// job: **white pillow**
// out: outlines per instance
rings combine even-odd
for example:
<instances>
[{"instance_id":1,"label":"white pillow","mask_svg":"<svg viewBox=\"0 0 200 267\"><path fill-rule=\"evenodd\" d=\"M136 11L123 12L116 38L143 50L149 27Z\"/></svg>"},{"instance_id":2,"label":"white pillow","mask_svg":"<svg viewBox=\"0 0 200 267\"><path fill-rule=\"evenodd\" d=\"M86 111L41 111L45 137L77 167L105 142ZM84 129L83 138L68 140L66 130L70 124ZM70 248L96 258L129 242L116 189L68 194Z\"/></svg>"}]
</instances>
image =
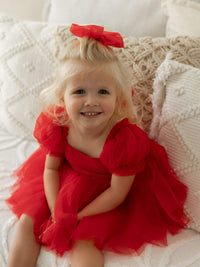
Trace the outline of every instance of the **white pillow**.
<instances>
[{"instance_id":1,"label":"white pillow","mask_svg":"<svg viewBox=\"0 0 200 267\"><path fill-rule=\"evenodd\" d=\"M15 17L19 19L36 20L41 21L43 13L44 5L46 0L13 0L0 0L0 11L3 12L4 12Z\"/></svg>"},{"instance_id":2,"label":"white pillow","mask_svg":"<svg viewBox=\"0 0 200 267\"><path fill-rule=\"evenodd\" d=\"M55 22L69 23L90 24L100 24L106 26L114 31L119 31L123 35L131 35L136 37L145 36L149 36L156 37L165 35L166 16L162 12L160 0L108 0L84 0L86 1L78 0L51 0L50 3L51 3L48 21Z\"/></svg>"},{"instance_id":3,"label":"white pillow","mask_svg":"<svg viewBox=\"0 0 200 267\"><path fill-rule=\"evenodd\" d=\"M150 137L154 138L162 145L166 148L169 158L171 164L184 184L188 185L188 196L185 204L185 208L187 213L191 219L190 227L200 232L200 69L171 60L168 57L157 70L157 75L154 82L154 92L152 98L154 115L151 127Z\"/></svg>"},{"instance_id":4,"label":"white pillow","mask_svg":"<svg viewBox=\"0 0 200 267\"><path fill-rule=\"evenodd\" d=\"M57 26L44 23L26 21L18 21L4 14L0 14L0 102L0 123L8 132L20 137L31 139L35 121L40 111L38 99L39 92L45 87L51 84L53 79L53 72L55 65L52 51L54 43L52 36Z\"/></svg>"},{"instance_id":5,"label":"white pillow","mask_svg":"<svg viewBox=\"0 0 200 267\"><path fill-rule=\"evenodd\" d=\"M162 0L162 6L168 18L166 29L166 36L169 37L184 35L195 36L200 36L200 0L196 1L196 2L189 0Z\"/></svg>"}]
</instances>

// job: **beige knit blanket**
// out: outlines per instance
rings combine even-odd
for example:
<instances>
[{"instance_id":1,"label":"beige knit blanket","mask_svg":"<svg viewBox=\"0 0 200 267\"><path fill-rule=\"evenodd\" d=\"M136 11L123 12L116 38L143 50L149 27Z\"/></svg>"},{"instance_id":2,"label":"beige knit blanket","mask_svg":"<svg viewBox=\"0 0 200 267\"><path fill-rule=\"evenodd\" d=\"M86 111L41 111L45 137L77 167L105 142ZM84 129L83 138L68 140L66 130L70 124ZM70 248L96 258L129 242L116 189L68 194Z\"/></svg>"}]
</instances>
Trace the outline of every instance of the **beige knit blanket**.
<instances>
[{"instance_id":1,"label":"beige knit blanket","mask_svg":"<svg viewBox=\"0 0 200 267\"><path fill-rule=\"evenodd\" d=\"M185 64L191 65L195 67L200 68L200 37L182 37L168 38L153 38L149 37L141 38L137 38L129 37L124 39L125 43L125 49L117 49L116 51L127 66L131 68L132 74L132 86L134 90L134 94L133 101L137 108L138 116L141 122L141 125L148 134L152 118L152 105L150 96L153 91L153 83L156 71L158 67L163 61L168 53L171 52L172 54L172 59Z\"/></svg>"}]
</instances>

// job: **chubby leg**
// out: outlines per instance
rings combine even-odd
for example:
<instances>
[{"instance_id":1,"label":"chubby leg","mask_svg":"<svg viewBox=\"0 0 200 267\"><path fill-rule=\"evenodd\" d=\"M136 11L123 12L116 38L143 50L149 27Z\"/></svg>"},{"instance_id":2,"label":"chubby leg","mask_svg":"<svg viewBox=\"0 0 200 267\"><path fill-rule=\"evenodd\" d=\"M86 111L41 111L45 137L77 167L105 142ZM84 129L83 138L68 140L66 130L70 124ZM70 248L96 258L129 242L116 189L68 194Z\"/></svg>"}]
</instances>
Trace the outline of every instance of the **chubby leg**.
<instances>
[{"instance_id":1,"label":"chubby leg","mask_svg":"<svg viewBox=\"0 0 200 267\"><path fill-rule=\"evenodd\" d=\"M23 214L20 218L18 223L17 230L16 232L10 248L8 258L7 267L33 267L36 265L38 254L39 256L40 249L40 245L35 241L35 237L33 231L33 220L30 216Z\"/></svg>"},{"instance_id":2,"label":"chubby leg","mask_svg":"<svg viewBox=\"0 0 200 267\"><path fill-rule=\"evenodd\" d=\"M101 251L95 247L94 242L93 240L77 240L72 249L71 260L71 267L103 267L104 265L104 260L102 251Z\"/></svg>"}]
</instances>

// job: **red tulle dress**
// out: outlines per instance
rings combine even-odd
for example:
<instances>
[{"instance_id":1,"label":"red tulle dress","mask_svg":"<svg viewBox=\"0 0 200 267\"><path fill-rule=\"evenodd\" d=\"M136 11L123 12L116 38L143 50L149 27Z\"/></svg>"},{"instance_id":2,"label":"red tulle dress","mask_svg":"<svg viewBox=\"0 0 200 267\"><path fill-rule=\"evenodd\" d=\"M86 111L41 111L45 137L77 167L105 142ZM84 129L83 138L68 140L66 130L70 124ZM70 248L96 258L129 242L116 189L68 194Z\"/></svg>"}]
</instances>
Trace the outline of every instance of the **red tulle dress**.
<instances>
[{"instance_id":1,"label":"red tulle dress","mask_svg":"<svg viewBox=\"0 0 200 267\"><path fill-rule=\"evenodd\" d=\"M62 256L64 252L70 250L76 240L83 240L94 239L96 247L103 250L126 254L133 253L140 253L148 243L155 244L160 246L167 245L167 233L175 234L181 229L185 227L189 221L183 210L183 206L187 195L187 188L178 179L170 165L164 148L153 141L137 126L129 123L128 118L118 122L112 129L107 138L99 158L93 158L86 155L69 145L67 141L68 128L56 125L50 117L42 112L36 122L34 135L41 145L14 173L18 178L12 189L12 193L7 202L14 213L19 217L24 213L30 215L34 220L34 232L37 242ZM112 173L122 176L136 175L133 185L125 201L114 210L100 214L84 217L77 223L77 213L100 194L110 186ZM65 155L60 171L60 188L55 207L55 223L53 223L44 193L43 176L46 153L56 156Z\"/></svg>"}]
</instances>

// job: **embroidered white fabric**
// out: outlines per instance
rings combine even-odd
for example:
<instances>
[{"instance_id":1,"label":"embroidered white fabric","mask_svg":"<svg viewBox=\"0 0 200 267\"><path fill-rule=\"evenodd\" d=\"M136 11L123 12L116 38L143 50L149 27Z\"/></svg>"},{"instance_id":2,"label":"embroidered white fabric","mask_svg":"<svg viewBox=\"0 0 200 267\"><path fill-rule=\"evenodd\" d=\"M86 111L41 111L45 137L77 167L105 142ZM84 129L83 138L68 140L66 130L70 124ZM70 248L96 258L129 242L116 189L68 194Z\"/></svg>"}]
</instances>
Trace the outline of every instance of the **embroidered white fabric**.
<instances>
[{"instance_id":1,"label":"embroidered white fabric","mask_svg":"<svg viewBox=\"0 0 200 267\"><path fill-rule=\"evenodd\" d=\"M182 182L188 186L188 196L185 205L186 212L191 219L190 227L200 232L200 147L199 137L200 127L200 69L170 60L170 54L157 70L157 74L154 83L154 92L152 98L154 114L150 132L150 136L155 139L166 148L170 162L180 178Z\"/></svg>"},{"instance_id":2,"label":"embroidered white fabric","mask_svg":"<svg viewBox=\"0 0 200 267\"><path fill-rule=\"evenodd\" d=\"M55 67L55 63L52 51L53 51L54 41L52 37L56 29L56 25L52 24L47 27L47 23L29 21L29 22L15 20L15 19L4 14L0 14L0 97L0 121L1 123L7 131L17 136L31 139L35 121L40 111L40 108L38 98L39 92L45 87L51 84L53 80L53 71Z\"/></svg>"},{"instance_id":3,"label":"embroidered white fabric","mask_svg":"<svg viewBox=\"0 0 200 267\"><path fill-rule=\"evenodd\" d=\"M156 267L200 267L200 233L187 229L175 236L168 236L169 247L157 247L149 244L141 255L136 257L130 256L123 256L106 252L105 255L105 267ZM9 247L17 225L17 220L7 206L4 201L9 195L9 189L16 179L11 176L12 172L39 146L35 141L25 140L10 135L1 128L0 129L0 267L6 267L6 263ZM52 253L42 249L38 260L37 267L70 267L70 255L68 252L63 258L57 257Z\"/></svg>"}]
</instances>

